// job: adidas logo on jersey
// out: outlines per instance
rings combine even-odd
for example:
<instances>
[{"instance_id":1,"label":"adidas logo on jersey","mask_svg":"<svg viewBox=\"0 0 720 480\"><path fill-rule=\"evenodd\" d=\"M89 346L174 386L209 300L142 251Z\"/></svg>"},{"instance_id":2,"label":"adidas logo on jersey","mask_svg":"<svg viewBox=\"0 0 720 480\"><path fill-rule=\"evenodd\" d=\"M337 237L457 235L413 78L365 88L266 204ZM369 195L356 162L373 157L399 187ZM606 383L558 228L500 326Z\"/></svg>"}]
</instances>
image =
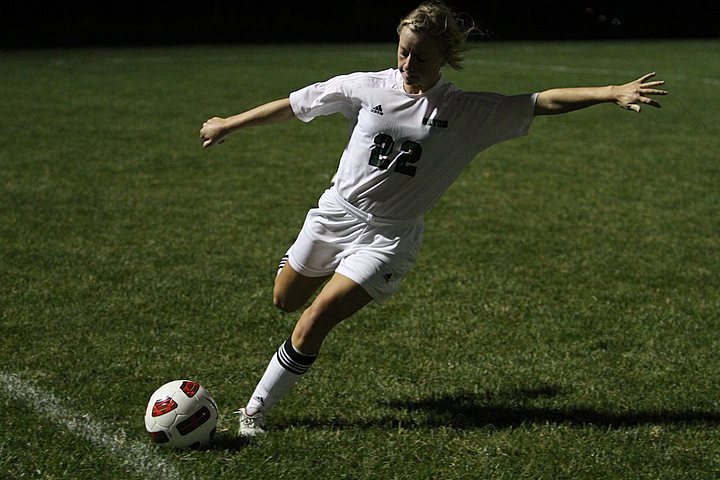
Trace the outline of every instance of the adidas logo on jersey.
<instances>
[{"instance_id":1,"label":"adidas logo on jersey","mask_svg":"<svg viewBox=\"0 0 720 480\"><path fill-rule=\"evenodd\" d=\"M382 116L383 114L382 106L381 105L377 105L371 109L371 113L374 113L379 115Z\"/></svg>"}]
</instances>

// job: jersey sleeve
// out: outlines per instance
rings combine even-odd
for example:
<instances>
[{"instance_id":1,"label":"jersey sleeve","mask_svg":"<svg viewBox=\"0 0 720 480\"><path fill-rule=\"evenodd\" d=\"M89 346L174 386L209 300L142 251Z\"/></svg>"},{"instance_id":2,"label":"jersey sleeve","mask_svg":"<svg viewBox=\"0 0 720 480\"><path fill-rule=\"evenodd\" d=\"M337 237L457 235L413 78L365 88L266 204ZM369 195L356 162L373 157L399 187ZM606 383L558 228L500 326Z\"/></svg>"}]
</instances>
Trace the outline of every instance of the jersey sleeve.
<instances>
[{"instance_id":1,"label":"jersey sleeve","mask_svg":"<svg viewBox=\"0 0 720 480\"><path fill-rule=\"evenodd\" d=\"M502 96L490 113L482 123L483 136L491 140L493 144L498 143L520 136L527 135L533 120L537 93L529 94L506 96Z\"/></svg>"},{"instance_id":2,"label":"jersey sleeve","mask_svg":"<svg viewBox=\"0 0 720 480\"><path fill-rule=\"evenodd\" d=\"M291 93L289 97L292 109L297 118L305 122L309 122L316 117L340 113L347 118L351 118L357 115L358 108L350 94L346 76L339 76L326 81L313 84Z\"/></svg>"}]
</instances>

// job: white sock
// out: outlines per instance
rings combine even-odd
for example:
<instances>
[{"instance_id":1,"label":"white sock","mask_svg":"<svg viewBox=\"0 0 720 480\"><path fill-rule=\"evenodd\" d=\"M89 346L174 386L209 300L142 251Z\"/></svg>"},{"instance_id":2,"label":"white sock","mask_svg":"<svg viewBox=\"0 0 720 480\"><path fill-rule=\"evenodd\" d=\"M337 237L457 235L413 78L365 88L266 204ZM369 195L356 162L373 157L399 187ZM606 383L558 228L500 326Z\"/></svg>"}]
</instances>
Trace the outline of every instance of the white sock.
<instances>
[{"instance_id":1,"label":"white sock","mask_svg":"<svg viewBox=\"0 0 720 480\"><path fill-rule=\"evenodd\" d=\"M307 372L318 355L310 356L302 354L293 347L289 337L273 356L265 372L256 387L246 407L247 414L252 415L259 411L266 413L290 390L303 374Z\"/></svg>"}]
</instances>

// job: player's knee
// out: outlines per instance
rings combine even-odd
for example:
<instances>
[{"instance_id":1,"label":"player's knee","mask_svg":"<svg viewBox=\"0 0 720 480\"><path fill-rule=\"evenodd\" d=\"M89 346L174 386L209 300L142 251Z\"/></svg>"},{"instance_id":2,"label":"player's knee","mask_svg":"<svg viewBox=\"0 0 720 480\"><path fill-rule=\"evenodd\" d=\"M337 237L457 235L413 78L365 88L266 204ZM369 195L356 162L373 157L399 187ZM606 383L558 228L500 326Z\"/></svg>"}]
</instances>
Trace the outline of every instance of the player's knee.
<instances>
[{"instance_id":1,"label":"player's knee","mask_svg":"<svg viewBox=\"0 0 720 480\"><path fill-rule=\"evenodd\" d=\"M336 315L336 309L332 309L331 305L316 299L303 313L300 323L304 323L310 333L318 331L325 332L331 329L343 319Z\"/></svg>"},{"instance_id":2,"label":"player's knee","mask_svg":"<svg viewBox=\"0 0 720 480\"><path fill-rule=\"evenodd\" d=\"M273 304L279 309L284 312L289 313L294 312L299 309L302 305L300 302L294 301L286 295L278 292L274 292L273 299Z\"/></svg>"},{"instance_id":3,"label":"player's knee","mask_svg":"<svg viewBox=\"0 0 720 480\"><path fill-rule=\"evenodd\" d=\"M326 311L312 303L303 313L294 330L293 337L293 342L297 341L297 346L302 346L306 344L315 344L323 339L332 328L338 323L337 319Z\"/></svg>"}]
</instances>

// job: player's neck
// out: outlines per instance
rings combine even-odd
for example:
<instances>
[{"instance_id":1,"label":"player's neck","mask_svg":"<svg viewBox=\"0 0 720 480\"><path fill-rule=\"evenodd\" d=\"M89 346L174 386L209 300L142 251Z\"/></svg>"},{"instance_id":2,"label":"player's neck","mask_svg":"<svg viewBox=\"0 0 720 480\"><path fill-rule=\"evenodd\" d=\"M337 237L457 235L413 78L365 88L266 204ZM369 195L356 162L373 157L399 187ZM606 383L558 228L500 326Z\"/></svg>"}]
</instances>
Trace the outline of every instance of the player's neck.
<instances>
[{"instance_id":1,"label":"player's neck","mask_svg":"<svg viewBox=\"0 0 720 480\"><path fill-rule=\"evenodd\" d=\"M441 78L439 75L434 81L428 82L425 84L410 85L403 81L403 87L406 93L411 94L423 94L430 90L437 85Z\"/></svg>"}]
</instances>

